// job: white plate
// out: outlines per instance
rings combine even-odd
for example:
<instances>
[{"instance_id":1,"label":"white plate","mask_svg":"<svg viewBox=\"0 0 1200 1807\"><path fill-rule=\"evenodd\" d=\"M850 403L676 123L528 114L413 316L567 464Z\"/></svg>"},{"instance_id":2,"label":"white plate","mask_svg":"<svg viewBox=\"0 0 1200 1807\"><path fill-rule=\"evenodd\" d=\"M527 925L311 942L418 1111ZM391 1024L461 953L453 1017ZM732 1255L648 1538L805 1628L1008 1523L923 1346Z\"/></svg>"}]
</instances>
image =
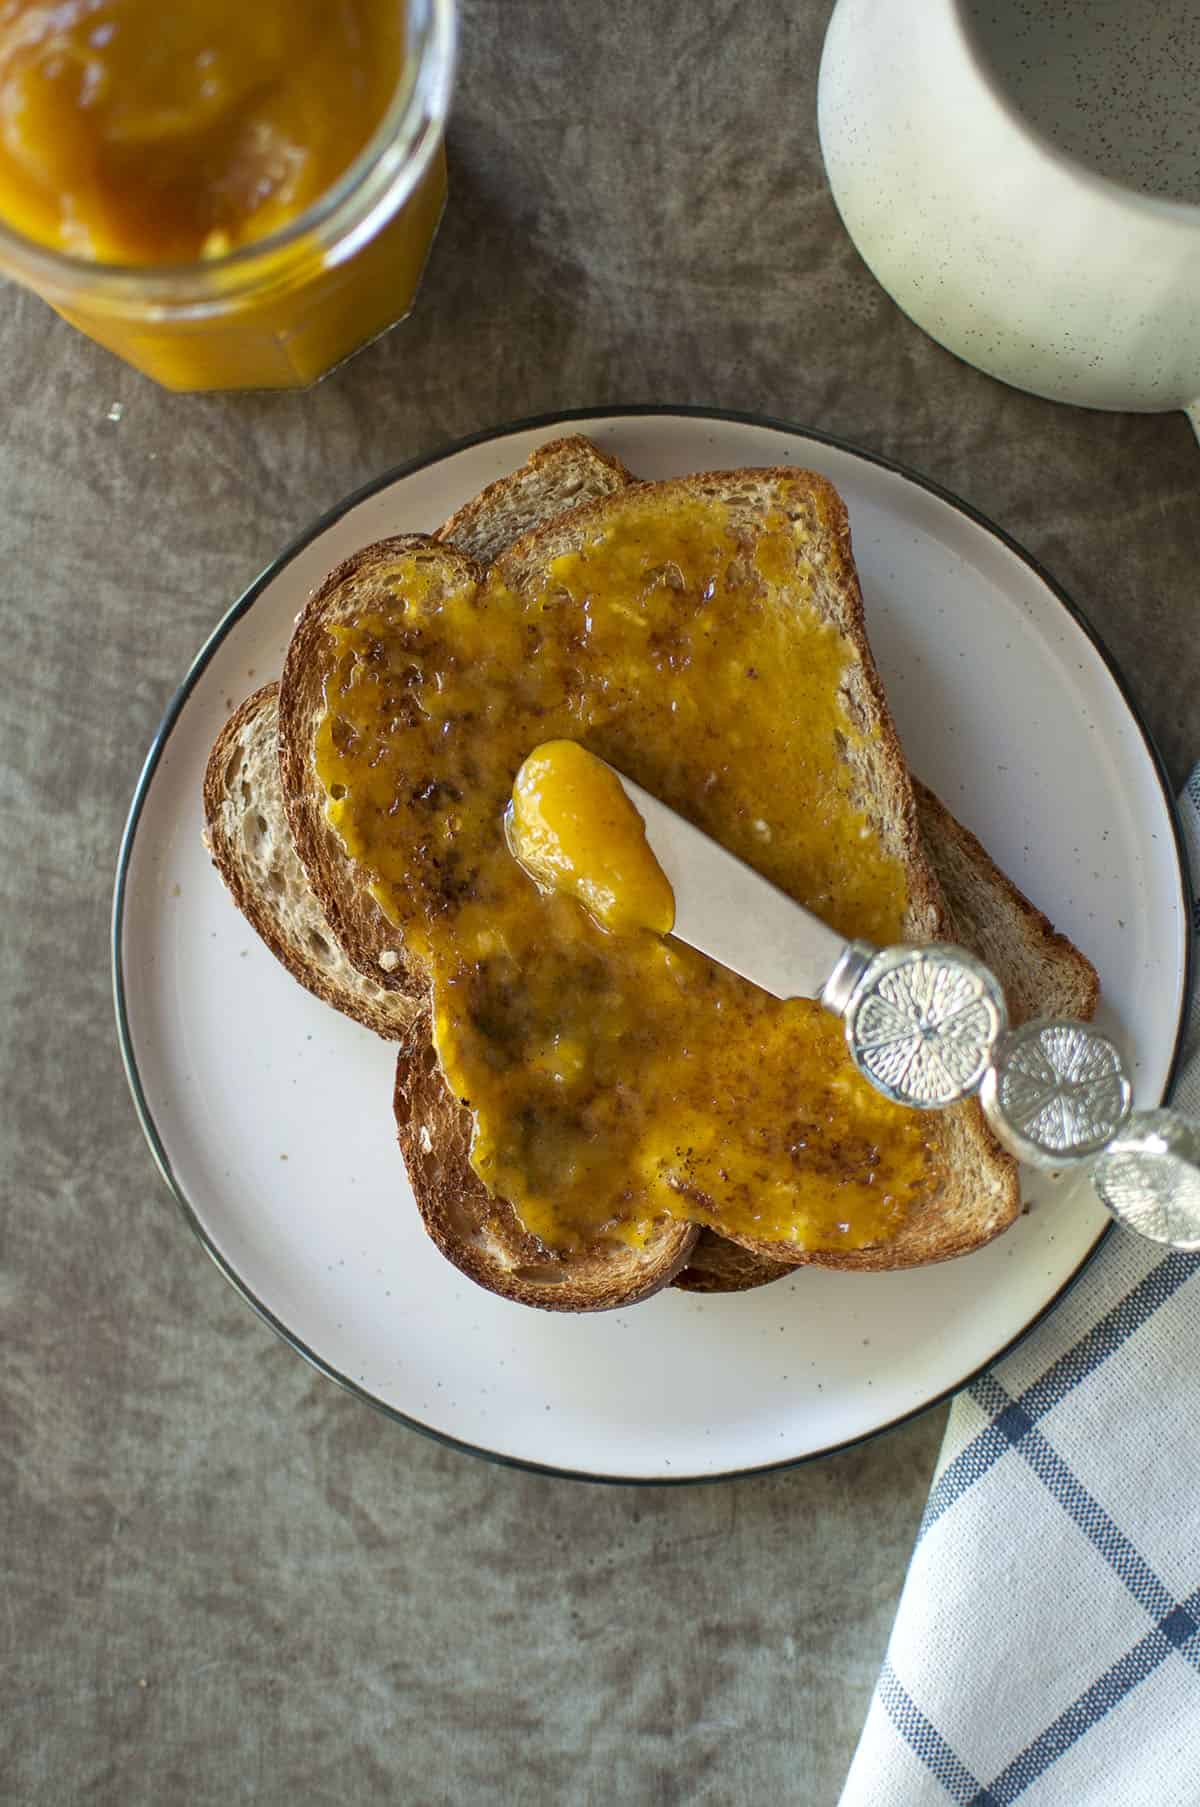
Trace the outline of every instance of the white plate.
<instances>
[{"instance_id":1,"label":"white plate","mask_svg":"<svg viewBox=\"0 0 1200 1807\"><path fill-rule=\"evenodd\" d=\"M198 656L162 726L135 796L121 858L114 917L114 966L121 1040L136 1102L157 1161L206 1248L255 1308L318 1367L410 1424L498 1458L594 1477L665 1480L744 1472L812 1456L881 1430L960 1385L1037 1318L1079 1269L1107 1222L1088 1188L1029 1179L1034 1210L993 1245L961 1261L909 1274L858 1276L809 1271L748 1294L702 1298L671 1290L630 1311L575 1318L514 1307L474 1287L439 1256L420 1228L393 1135L390 1048L307 995L265 951L229 901L201 846L201 776L209 746L233 704L278 672L294 618L311 587L344 555L389 532L429 528L560 430L583 430L647 477L759 463L809 465L829 476L847 499L873 646L911 765L981 837L1001 865L1097 963L1105 992L1104 1021L1134 1054L1138 1103L1158 1103L1171 1078L1185 991L1189 929L1172 806L1152 750L1103 651L1050 581L989 525L910 475L837 445L764 422L698 413L646 412L543 422L490 436L386 480L324 521L252 586Z\"/></svg>"}]
</instances>

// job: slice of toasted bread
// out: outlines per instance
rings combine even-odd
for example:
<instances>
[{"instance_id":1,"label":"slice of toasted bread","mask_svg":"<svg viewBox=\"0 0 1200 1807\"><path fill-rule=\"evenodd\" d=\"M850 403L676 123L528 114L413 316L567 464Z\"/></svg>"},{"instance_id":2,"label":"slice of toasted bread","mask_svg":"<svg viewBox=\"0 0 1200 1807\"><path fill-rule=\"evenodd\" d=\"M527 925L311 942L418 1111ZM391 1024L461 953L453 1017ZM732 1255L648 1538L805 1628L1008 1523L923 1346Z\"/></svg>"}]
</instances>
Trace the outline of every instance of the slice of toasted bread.
<instances>
[{"instance_id":1,"label":"slice of toasted bread","mask_svg":"<svg viewBox=\"0 0 1200 1807\"><path fill-rule=\"evenodd\" d=\"M788 521L805 560L815 607L840 632L847 652L846 705L863 736L851 755L853 788L884 847L904 863L910 899L903 933L917 942L953 932L936 877L919 839L914 796L866 640L844 508L829 484L810 473L767 471L717 473L656 485L631 485L524 538L497 561L502 579L513 590L536 578L550 559L585 545L590 534L619 532L645 510L670 512L683 499L711 498L749 534L769 512ZM331 574L301 619L285 665L280 712L280 760L292 834L322 907L361 972L380 971L380 955L399 956L391 982L419 995L425 975L405 964L395 933L367 897L360 875L324 822L324 806L313 768L313 740L322 705L329 625L394 606L394 592L416 560L425 582L455 586L475 581L476 567L446 546L411 537L370 548ZM738 1237L753 1253L793 1265L807 1261L842 1268L875 1269L923 1264L960 1254L991 1238L1011 1221L1020 1206L1015 1167L997 1146L974 1102L938 1116L934 1128L942 1183L914 1208L895 1241L855 1251L819 1252ZM431 1055L428 1030L418 1021L403 1043L397 1070L397 1116L419 1206L440 1247L472 1278L512 1296L501 1267L487 1252L487 1238L503 1211L481 1188L467 1161L471 1117L449 1092ZM587 1296L560 1294L564 1309L587 1309ZM606 1294L597 1305L624 1302ZM516 1262L528 1265L526 1248Z\"/></svg>"},{"instance_id":2,"label":"slice of toasted bread","mask_svg":"<svg viewBox=\"0 0 1200 1807\"><path fill-rule=\"evenodd\" d=\"M420 1035L412 998L384 990L344 960L291 848L271 745L275 718L275 685L243 703L217 741L205 783L210 846L234 897L268 945L309 989L386 1036ZM990 933L989 956L1006 982L1015 1021L1038 1009L1090 1015L1096 992L1095 976L1085 960L1028 905L936 798L917 786L921 831L945 891L957 937L982 950L983 937L969 925L981 922ZM463 541L478 558L496 555L513 531L631 482L625 469L579 436L540 448L521 469L492 486L438 530L438 539ZM794 1270L792 1264L773 1261L705 1230L676 1284L699 1290L728 1290L756 1285ZM430 1184L421 1191L431 1201L430 1230L452 1259L459 1242L479 1255L479 1243L446 1206L444 1185ZM492 1261L500 1273L524 1266L523 1288L534 1284L529 1248L496 1243L492 1235ZM566 1308L579 1309L556 1276L552 1283ZM433 1050L426 1046L419 1063L429 1074ZM414 1144L410 1160L419 1165L426 1151Z\"/></svg>"},{"instance_id":3,"label":"slice of toasted bread","mask_svg":"<svg viewBox=\"0 0 1200 1807\"><path fill-rule=\"evenodd\" d=\"M268 947L302 985L322 999L387 1039L399 1038L419 1007L419 1000L402 989L388 989L385 973L363 975L350 963L296 856L286 816L277 756L277 684L272 683L245 700L228 720L212 748L204 778L205 839L214 863L236 903ZM572 508L604 496L632 481L625 467L580 435L570 435L538 447L521 467L489 486L448 520L434 536L486 561L518 535Z\"/></svg>"},{"instance_id":4,"label":"slice of toasted bread","mask_svg":"<svg viewBox=\"0 0 1200 1807\"><path fill-rule=\"evenodd\" d=\"M931 790L914 780L921 837L941 884L956 940L985 960L1000 980L1014 1027L1036 1015L1061 1015L1090 1020L1100 999L1097 975L1089 960L1006 878L974 835L960 824ZM674 1285L684 1290L709 1293L748 1290L794 1273L793 1265L753 1253L706 1228Z\"/></svg>"}]
</instances>

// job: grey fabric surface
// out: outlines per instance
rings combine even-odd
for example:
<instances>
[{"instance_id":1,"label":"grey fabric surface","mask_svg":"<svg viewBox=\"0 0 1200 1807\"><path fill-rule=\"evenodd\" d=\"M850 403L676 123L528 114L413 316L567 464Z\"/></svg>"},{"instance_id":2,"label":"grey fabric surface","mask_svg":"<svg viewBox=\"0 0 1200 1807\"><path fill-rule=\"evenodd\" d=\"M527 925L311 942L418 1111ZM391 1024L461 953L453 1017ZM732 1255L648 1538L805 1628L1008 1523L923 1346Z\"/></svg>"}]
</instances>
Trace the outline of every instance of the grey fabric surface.
<instances>
[{"instance_id":1,"label":"grey fabric surface","mask_svg":"<svg viewBox=\"0 0 1200 1807\"><path fill-rule=\"evenodd\" d=\"M413 319L311 394L206 400L160 394L13 288L0 289L0 508L3 1110L0 1415L0 1799L20 1803L459 1802L833 1802L866 1706L942 1427L937 1411L864 1449L789 1474L691 1490L597 1489L494 1468L400 1430L315 1376L250 1315L192 1242L152 1167L129 1105L113 1032L106 943L114 857L128 799L153 729L191 655L236 594L281 545L354 485L462 434L543 410L649 400L766 410L909 462L995 518L1046 563L1102 630L1179 781L1200 747L1194 607L1200 556L1200 453L1185 420L1076 413L1004 389L933 346L881 295L843 235L822 178L814 118L816 67L829 0L483 4L464 6L462 75L451 137L452 201Z\"/></svg>"}]
</instances>

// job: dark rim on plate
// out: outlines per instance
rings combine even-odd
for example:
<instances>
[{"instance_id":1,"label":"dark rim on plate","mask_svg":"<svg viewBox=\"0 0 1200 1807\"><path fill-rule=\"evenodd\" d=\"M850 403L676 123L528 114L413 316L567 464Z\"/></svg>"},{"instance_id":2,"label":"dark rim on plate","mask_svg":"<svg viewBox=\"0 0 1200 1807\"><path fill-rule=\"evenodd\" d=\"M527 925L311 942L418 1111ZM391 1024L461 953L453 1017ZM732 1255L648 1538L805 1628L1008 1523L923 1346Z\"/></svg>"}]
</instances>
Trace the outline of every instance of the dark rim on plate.
<instances>
[{"instance_id":1,"label":"dark rim on plate","mask_svg":"<svg viewBox=\"0 0 1200 1807\"><path fill-rule=\"evenodd\" d=\"M401 479L480 444L536 430L631 418L662 417L724 422L766 429L834 448L898 476L954 508L999 541L1033 572L1081 629L1105 665L1138 730L1161 788L1174 838L1183 905L1184 967L1180 1017L1163 1096L1169 1099L1179 1073L1191 986L1194 940L1187 891L1188 862L1173 791L1160 754L1113 657L1082 610L1029 552L979 511L947 489L883 455L865 451L837 437L769 416L740 411L651 404L547 413L467 436L432 454L402 463L344 498L280 553L237 599L204 643L170 702L149 749L136 786L119 851L112 915L111 956L115 1011L122 1058L140 1125L160 1172L197 1239L229 1283L276 1334L326 1378L395 1421L443 1445L506 1467L567 1479L611 1485L685 1486L778 1472L857 1447L907 1423L955 1396L995 1363L1009 1354L1043 1321L1081 1277L1115 1226L1106 1224L1071 1275L1026 1325L978 1366L922 1404L861 1435L773 1463L703 1474L672 1476L620 1476L568 1469L490 1450L427 1425L375 1396L312 1350L259 1299L216 1246L175 1177L141 1084L128 1018L121 947L127 879L136 832L153 777L188 698L218 647L272 581L307 547L357 505Z\"/></svg>"}]
</instances>

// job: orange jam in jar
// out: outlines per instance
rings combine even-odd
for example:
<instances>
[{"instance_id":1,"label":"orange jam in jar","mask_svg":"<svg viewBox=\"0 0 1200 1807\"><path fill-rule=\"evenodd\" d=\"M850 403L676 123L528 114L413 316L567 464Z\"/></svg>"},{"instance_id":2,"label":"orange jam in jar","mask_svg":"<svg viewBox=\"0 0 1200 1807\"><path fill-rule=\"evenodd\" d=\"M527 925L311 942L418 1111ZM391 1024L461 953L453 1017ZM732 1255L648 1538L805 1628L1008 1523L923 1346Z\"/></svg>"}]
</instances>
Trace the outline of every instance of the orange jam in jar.
<instances>
[{"instance_id":1,"label":"orange jam in jar","mask_svg":"<svg viewBox=\"0 0 1200 1807\"><path fill-rule=\"evenodd\" d=\"M300 386L312 381L409 311L443 203L445 174L441 140L453 58L453 0L199 0L167 9L150 0L0 0L0 267L44 296L65 318L164 385L180 389Z\"/></svg>"}]
</instances>

